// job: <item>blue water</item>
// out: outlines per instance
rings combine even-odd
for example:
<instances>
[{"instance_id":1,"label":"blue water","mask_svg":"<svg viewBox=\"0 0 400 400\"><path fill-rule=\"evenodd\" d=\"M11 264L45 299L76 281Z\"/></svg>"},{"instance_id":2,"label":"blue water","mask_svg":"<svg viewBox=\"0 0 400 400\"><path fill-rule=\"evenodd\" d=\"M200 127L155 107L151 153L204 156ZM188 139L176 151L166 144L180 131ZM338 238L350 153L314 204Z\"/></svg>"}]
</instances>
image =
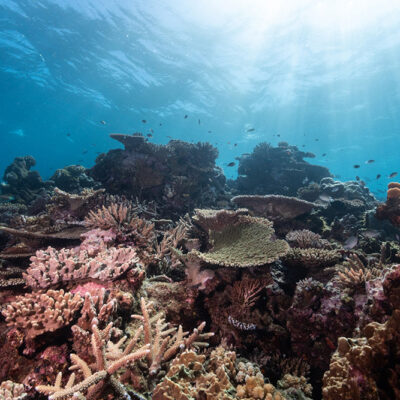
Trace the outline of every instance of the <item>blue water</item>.
<instances>
[{"instance_id":1,"label":"blue water","mask_svg":"<svg viewBox=\"0 0 400 400\"><path fill-rule=\"evenodd\" d=\"M312 162L326 166L342 180L354 179L358 174L380 198L392 172L399 170L400 126L400 3L395 1L309 1L167 0L0 0L0 172L17 156L31 154L37 159L37 170L46 178L63 165L79 163L87 167L93 165L97 153L120 145L107 137L112 132L154 132L152 142L168 143L168 136L189 141L209 141L218 147L220 154L218 161L229 178L236 175L236 166L230 169L225 165L242 153L250 152L259 141L267 141L275 144L283 140L317 154ZM376 163L364 164L367 159L374 159ZM361 164L361 169L354 170L353 164ZM379 180L374 179L378 173L383 177Z\"/></svg>"}]
</instances>

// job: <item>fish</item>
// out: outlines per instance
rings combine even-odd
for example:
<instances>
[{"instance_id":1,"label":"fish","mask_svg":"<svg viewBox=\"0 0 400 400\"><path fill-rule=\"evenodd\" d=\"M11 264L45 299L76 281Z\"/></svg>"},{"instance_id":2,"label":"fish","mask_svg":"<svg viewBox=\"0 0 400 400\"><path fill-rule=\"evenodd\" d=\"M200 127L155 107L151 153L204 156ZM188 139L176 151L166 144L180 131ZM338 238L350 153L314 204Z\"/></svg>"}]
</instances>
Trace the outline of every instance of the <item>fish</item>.
<instances>
[{"instance_id":1,"label":"fish","mask_svg":"<svg viewBox=\"0 0 400 400\"><path fill-rule=\"evenodd\" d=\"M282 135L278 134L275 136L279 137Z\"/></svg>"},{"instance_id":2,"label":"fish","mask_svg":"<svg viewBox=\"0 0 400 400\"><path fill-rule=\"evenodd\" d=\"M162 126L162 123L159 123L159 126Z\"/></svg>"},{"instance_id":3,"label":"fish","mask_svg":"<svg viewBox=\"0 0 400 400\"><path fill-rule=\"evenodd\" d=\"M375 162L375 160L371 159L367 161L365 161L365 164L370 164Z\"/></svg>"},{"instance_id":4,"label":"fish","mask_svg":"<svg viewBox=\"0 0 400 400\"><path fill-rule=\"evenodd\" d=\"M315 141L319 141L318 137L317 139L316 137Z\"/></svg>"},{"instance_id":5,"label":"fish","mask_svg":"<svg viewBox=\"0 0 400 400\"><path fill-rule=\"evenodd\" d=\"M345 242L343 246L344 249L348 250L352 249L357 246L358 242L358 238L355 236L350 236Z\"/></svg>"},{"instance_id":6,"label":"fish","mask_svg":"<svg viewBox=\"0 0 400 400\"><path fill-rule=\"evenodd\" d=\"M357 181L360 181L360 178L361 177L357 176L355 177Z\"/></svg>"},{"instance_id":7,"label":"fish","mask_svg":"<svg viewBox=\"0 0 400 400\"><path fill-rule=\"evenodd\" d=\"M69 137L72 135L69 133L67 133L66 136Z\"/></svg>"},{"instance_id":8,"label":"fish","mask_svg":"<svg viewBox=\"0 0 400 400\"><path fill-rule=\"evenodd\" d=\"M332 198L330 196L323 194L319 196L319 199L324 202L331 202L332 200Z\"/></svg>"},{"instance_id":9,"label":"fish","mask_svg":"<svg viewBox=\"0 0 400 400\"><path fill-rule=\"evenodd\" d=\"M142 123L146 123L147 122L144 118L142 121Z\"/></svg>"},{"instance_id":10,"label":"fish","mask_svg":"<svg viewBox=\"0 0 400 400\"><path fill-rule=\"evenodd\" d=\"M322 156L323 157L327 155L327 153L323 153Z\"/></svg>"},{"instance_id":11,"label":"fish","mask_svg":"<svg viewBox=\"0 0 400 400\"><path fill-rule=\"evenodd\" d=\"M172 139L172 136L166 136L167 138Z\"/></svg>"},{"instance_id":12,"label":"fish","mask_svg":"<svg viewBox=\"0 0 400 400\"><path fill-rule=\"evenodd\" d=\"M188 115L186 115L185 114L184 119L187 119L188 117Z\"/></svg>"},{"instance_id":13,"label":"fish","mask_svg":"<svg viewBox=\"0 0 400 400\"><path fill-rule=\"evenodd\" d=\"M234 147L238 146L237 145L237 143L234 143Z\"/></svg>"},{"instance_id":14,"label":"fish","mask_svg":"<svg viewBox=\"0 0 400 400\"><path fill-rule=\"evenodd\" d=\"M208 133L212 133L211 129L210 131L209 129Z\"/></svg>"},{"instance_id":15,"label":"fish","mask_svg":"<svg viewBox=\"0 0 400 400\"><path fill-rule=\"evenodd\" d=\"M11 201L15 200L15 197L12 195L0 195L0 200L7 201Z\"/></svg>"},{"instance_id":16,"label":"fish","mask_svg":"<svg viewBox=\"0 0 400 400\"><path fill-rule=\"evenodd\" d=\"M201 123L200 119L198 119L198 125L202 124Z\"/></svg>"},{"instance_id":17,"label":"fish","mask_svg":"<svg viewBox=\"0 0 400 400\"><path fill-rule=\"evenodd\" d=\"M81 153L83 154L87 154L88 152L88 150L85 150Z\"/></svg>"},{"instance_id":18,"label":"fish","mask_svg":"<svg viewBox=\"0 0 400 400\"><path fill-rule=\"evenodd\" d=\"M398 172L392 172L389 176L389 178L392 178L398 175Z\"/></svg>"},{"instance_id":19,"label":"fish","mask_svg":"<svg viewBox=\"0 0 400 400\"><path fill-rule=\"evenodd\" d=\"M153 136L150 132L148 135L147 133L147 137L151 138Z\"/></svg>"},{"instance_id":20,"label":"fish","mask_svg":"<svg viewBox=\"0 0 400 400\"><path fill-rule=\"evenodd\" d=\"M232 167L235 166L235 162L231 162L227 164L228 167Z\"/></svg>"},{"instance_id":21,"label":"fish","mask_svg":"<svg viewBox=\"0 0 400 400\"><path fill-rule=\"evenodd\" d=\"M245 131L247 132L251 132L255 131L255 128L250 128Z\"/></svg>"},{"instance_id":22,"label":"fish","mask_svg":"<svg viewBox=\"0 0 400 400\"><path fill-rule=\"evenodd\" d=\"M106 121L105 120L101 120L100 122L101 124L106 125Z\"/></svg>"},{"instance_id":23,"label":"fish","mask_svg":"<svg viewBox=\"0 0 400 400\"><path fill-rule=\"evenodd\" d=\"M302 147L305 147L305 144L303 144Z\"/></svg>"},{"instance_id":24,"label":"fish","mask_svg":"<svg viewBox=\"0 0 400 400\"><path fill-rule=\"evenodd\" d=\"M380 232L376 230L369 229L369 230L362 232L362 235L368 238L378 238L376 237L380 236Z\"/></svg>"},{"instance_id":25,"label":"fish","mask_svg":"<svg viewBox=\"0 0 400 400\"><path fill-rule=\"evenodd\" d=\"M357 169L360 168L360 165L356 164L352 166L354 167L353 168Z\"/></svg>"},{"instance_id":26,"label":"fish","mask_svg":"<svg viewBox=\"0 0 400 400\"><path fill-rule=\"evenodd\" d=\"M381 176L381 174L377 174L376 179L379 179Z\"/></svg>"}]
</instances>

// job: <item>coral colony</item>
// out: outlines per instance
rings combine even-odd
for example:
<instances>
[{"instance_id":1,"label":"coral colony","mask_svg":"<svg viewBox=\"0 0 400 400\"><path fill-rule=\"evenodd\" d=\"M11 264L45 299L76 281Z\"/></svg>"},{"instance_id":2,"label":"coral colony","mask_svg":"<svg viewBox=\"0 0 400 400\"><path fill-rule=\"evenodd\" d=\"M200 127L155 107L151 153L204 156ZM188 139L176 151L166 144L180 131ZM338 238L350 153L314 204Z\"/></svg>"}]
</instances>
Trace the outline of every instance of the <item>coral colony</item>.
<instances>
[{"instance_id":1,"label":"coral colony","mask_svg":"<svg viewBox=\"0 0 400 400\"><path fill-rule=\"evenodd\" d=\"M46 182L32 168L36 162L31 156L19 157L5 170L1 196L13 200L0 202L0 283L1 309L0 332L0 399L80 399L227 400L236 399L299 400L312 399L379 400L400 399L400 248L397 228L400 224L400 183L390 183L386 203L379 203L361 181L342 182L334 180L328 169L309 163L303 159L314 156L284 142L275 147L263 142L253 152L240 158L238 179L227 181L221 169L214 164L219 152L209 143L192 144L172 139L166 146L150 143L141 134L114 136L125 147L100 155L91 169L73 165L59 170Z\"/></svg>"}]
</instances>

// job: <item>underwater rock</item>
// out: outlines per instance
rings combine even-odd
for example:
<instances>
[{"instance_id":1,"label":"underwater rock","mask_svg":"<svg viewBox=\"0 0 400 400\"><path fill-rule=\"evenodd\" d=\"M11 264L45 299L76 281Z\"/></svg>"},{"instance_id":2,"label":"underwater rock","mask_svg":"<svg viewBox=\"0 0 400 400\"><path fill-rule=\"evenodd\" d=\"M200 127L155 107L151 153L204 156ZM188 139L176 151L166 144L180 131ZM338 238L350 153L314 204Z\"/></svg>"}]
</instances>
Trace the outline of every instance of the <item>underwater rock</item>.
<instances>
[{"instance_id":1,"label":"underwater rock","mask_svg":"<svg viewBox=\"0 0 400 400\"><path fill-rule=\"evenodd\" d=\"M88 171L89 175L100 182L111 193L156 202L161 215L180 213L191 210L197 207L211 206L221 200L225 200L225 178L220 168L216 166L215 161L218 155L218 150L209 143L201 143L193 144L172 139L167 145L159 145L147 142L146 138L140 134L129 135L113 134L110 136L124 144L125 149L112 150L105 154L101 154L96 160L96 165Z\"/></svg>"},{"instance_id":2,"label":"underwater rock","mask_svg":"<svg viewBox=\"0 0 400 400\"><path fill-rule=\"evenodd\" d=\"M1 194L9 196L15 200L16 202L28 205L38 198L41 197L48 197L54 185L52 181L43 181L38 171L31 171L31 169L36 163L35 159L31 156L25 156L23 157L16 157L11 165L6 168L3 178L5 185L1 187Z\"/></svg>"},{"instance_id":3,"label":"underwater rock","mask_svg":"<svg viewBox=\"0 0 400 400\"><path fill-rule=\"evenodd\" d=\"M100 187L100 183L95 181L94 179L86 174L86 170L83 166L79 165L70 165L56 171L50 179L50 180L54 182L54 185L61 190L67 192L74 194L79 194L85 189L96 189Z\"/></svg>"},{"instance_id":4,"label":"underwater rock","mask_svg":"<svg viewBox=\"0 0 400 400\"><path fill-rule=\"evenodd\" d=\"M309 213L315 208L321 207L318 205L298 198L278 195L267 195L263 196L257 195L240 195L232 198L231 201L240 207L247 208L253 212L256 216L268 218L273 221L286 221L291 220L301 215Z\"/></svg>"},{"instance_id":5,"label":"underwater rock","mask_svg":"<svg viewBox=\"0 0 400 400\"><path fill-rule=\"evenodd\" d=\"M393 226L400 227L400 183L393 182L388 185L387 198L385 203L381 204L377 207L375 217L381 220L389 220Z\"/></svg>"},{"instance_id":6,"label":"underwater rock","mask_svg":"<svg viewBox=\"0 0 400 400\"><path fill-rule=\"evenodd\" d=\"M322 178L331 176L329 170L324 167L310 164L303 158L314 158L313 154L300 151L296 146L291 146L285 142L280 142L276 148L265 142L257 145L251 154L241 157L239 163L238 172L239 176L234 183L235 188L242 194L279 194L293 196L297 195L297 190L307 182L319 182Z\"/></svg>"}]
</instances>

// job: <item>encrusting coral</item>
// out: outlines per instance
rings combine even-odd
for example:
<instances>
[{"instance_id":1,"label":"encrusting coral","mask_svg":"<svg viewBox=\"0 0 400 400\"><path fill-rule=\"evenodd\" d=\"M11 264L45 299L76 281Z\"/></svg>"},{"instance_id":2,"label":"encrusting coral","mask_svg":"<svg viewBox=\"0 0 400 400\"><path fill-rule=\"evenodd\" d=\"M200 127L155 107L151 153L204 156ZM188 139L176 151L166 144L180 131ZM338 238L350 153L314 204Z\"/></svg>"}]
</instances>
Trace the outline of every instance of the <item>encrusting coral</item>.
<instances>
[{"instance_id":1,"label":"encrusting coral","mask_svg":"<svg viewBox=\"0 0 400 400\"><path fill-rule=\"evenodd\" d=\"M26 338L30 339L47 332L52 332L70 324L82 306L83 300L79 295L73 295L70 293L65 293L64 290L49 290L46 292L41 292L27 293L23 296L19 296L9 304L3 308L2 313L6 319L7 324L12 327L16 327L24 332Z\"/></svg>"}]
</instances>

